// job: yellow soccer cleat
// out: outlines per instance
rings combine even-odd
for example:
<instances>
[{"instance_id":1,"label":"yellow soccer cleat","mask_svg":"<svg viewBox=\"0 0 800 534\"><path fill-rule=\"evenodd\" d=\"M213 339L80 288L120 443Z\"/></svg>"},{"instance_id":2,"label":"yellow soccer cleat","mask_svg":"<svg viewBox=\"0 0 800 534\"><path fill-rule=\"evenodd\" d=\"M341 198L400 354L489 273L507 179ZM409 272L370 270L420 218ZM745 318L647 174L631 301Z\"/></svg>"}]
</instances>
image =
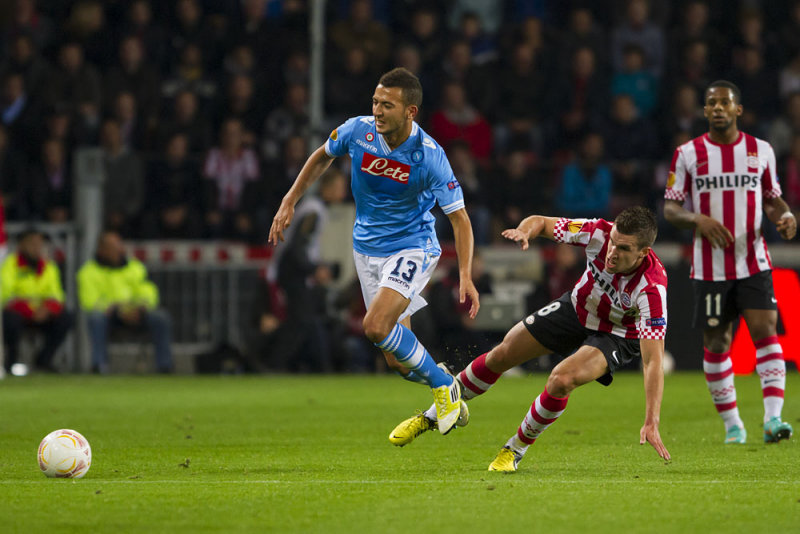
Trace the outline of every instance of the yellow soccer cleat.
<instances>
[{"instance_id":1,"label":"yellow soccer cleat","mask_svg":"<svg viewBox=\"0 0 800 534\"><path fill-rule=\"evenodd\" d=\"M389 441L396 446L403 446L411 442L417 437L426 431L435 429L435 422L430 420L422 412L405 420L396 426L394 430L390 433Z\"/></svg>"},{"instance_id":2,"label":"yellow soccer cleat","mask_svg":"<svg viewBox=\"0 0 800 534\"><path fill-rule=\"evenodd\" d=\"M512 451L509 447L505 446L501 450L489 466L487 471L496 471L508 473L512 473L517 470L517 466L522 457L522 456Z\"/></svg>"},{"instance_id":3,"label":"yellow soccer cleat","mask_svg":"<svg viewBox=\"0 0 800 534\"><path fill-rule=\"evenodd\" d=\"M459 384L454 378L451 384L438 387L432 389L437 415L438 429L443 436L453 429L461 413L461 394Z\"/></svg>"}]
</instances>

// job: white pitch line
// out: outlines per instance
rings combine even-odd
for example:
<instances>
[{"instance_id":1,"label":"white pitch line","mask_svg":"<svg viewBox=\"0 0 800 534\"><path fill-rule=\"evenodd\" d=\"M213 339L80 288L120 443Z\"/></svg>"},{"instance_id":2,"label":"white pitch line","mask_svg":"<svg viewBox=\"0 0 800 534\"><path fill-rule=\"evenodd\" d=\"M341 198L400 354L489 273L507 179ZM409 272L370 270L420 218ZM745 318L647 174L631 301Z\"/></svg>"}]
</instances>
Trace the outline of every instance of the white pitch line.
<instances>
[{"instance_id":1,"label":"white pitch line","mask_svg":"<svg viewBox=\"0 0 800 534\"><path fill-rule=\"evenodd\" d=\"M129 480L103 480L86 479L70 481L76 484L200 484L206 485L211 484L225 485L225 484L298 485L316 484L353 485L372 484L376 485L421 484L438 484L447 482L443 480L310 480L303 481L295 480L243 480L239 481L229 480L217 481L201 480L147 480L143 479ZM800 485L800 480L793 481L785 480L772 481L758 480L663 480L629 479L607 480L586 479L582 480L555 481L547 480L546 484L595 484L599 485L608 484L630 484L635 483L678 485L749 484L767 483L771 485ZM51 483L47 480L22 480L18 481L10 480L0 480L0 486L27 485L34 485ZM460 481L459 483L485 484L498 481L498 478L491 477L484 480ZM504 480L517 480L522 482L526 479L518 478L512 479L504 477ZM70 479L59 479L66 481Z\"/></svg>"}]
</instances>

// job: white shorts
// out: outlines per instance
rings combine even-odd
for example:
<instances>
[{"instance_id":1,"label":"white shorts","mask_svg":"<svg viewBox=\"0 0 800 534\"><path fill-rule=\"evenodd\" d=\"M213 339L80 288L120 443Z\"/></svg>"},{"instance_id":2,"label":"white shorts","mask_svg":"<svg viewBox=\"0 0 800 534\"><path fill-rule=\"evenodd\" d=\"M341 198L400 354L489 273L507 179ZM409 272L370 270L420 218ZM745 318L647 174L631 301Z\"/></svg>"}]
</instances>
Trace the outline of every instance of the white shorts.
<instances>
[{"instance_id":1,"label":"white shorts","mask_svg":"<svg viewBox=\"0 0 800 534\"><path fill-rule=\"evenodd\" d=\"M355 268L359 279L365 304L368 310L379 288L386 287L394 290L411 301L399 320L409 316L427 305L426 300L419 295L427 284L439 260L440 255L427 253L420 249L413 249L401 251L389 257L379 257L367 256L354 251Z\"/></svg>"}]
</instances>

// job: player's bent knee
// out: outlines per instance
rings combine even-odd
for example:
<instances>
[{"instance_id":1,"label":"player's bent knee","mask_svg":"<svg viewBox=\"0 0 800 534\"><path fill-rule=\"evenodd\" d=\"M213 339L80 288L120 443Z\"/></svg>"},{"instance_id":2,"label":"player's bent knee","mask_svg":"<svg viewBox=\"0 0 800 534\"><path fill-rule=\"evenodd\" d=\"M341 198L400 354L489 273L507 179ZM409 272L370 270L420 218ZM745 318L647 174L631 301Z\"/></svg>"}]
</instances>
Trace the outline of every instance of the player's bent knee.
<instances>
[{"instance_id":1,"label":"player's bent knee","mask_svg":"<svg viewBox=\"0 0 800 534\"><path fill-rule=\"evenodd\" d=\"M394 325L387 325L382 322L368 316L367 316L362 323L366 337L374 343L379 343L387 337L391 331Z\"/></svg>"},{"instance_id":2,"label":"player's bent knee","mask_svg":"<svg viewBox=\"0 0 800 534\"><path fill-rule=\"evenodd\" d=\"M576 383L573 377L568 373L563 373L556 369L554 369L551 373L546 384L547 392L551 395L557 397L565 397L569 395L572 390L576 387Z\"/></svg>"}]
</instances>

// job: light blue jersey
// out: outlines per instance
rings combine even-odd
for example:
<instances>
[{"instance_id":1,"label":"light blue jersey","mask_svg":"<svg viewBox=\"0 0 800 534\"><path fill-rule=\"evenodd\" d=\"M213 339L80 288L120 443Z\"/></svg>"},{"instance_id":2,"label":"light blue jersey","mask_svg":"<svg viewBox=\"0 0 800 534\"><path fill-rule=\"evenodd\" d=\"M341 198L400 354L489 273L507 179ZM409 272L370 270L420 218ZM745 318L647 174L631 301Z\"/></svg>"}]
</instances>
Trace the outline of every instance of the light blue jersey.
<instances>
[{"instance_id":1,"label":"light blue jersey","mask_svg":"<svg viewBox=\"0 0 800 534\"><path fill-rule=\"evenodd\" d=\"M331 133L325 145L326 154L333 157L349 154L352 161L351 186L356 206L356 218L353 233L353 246L356 251L367 256L386 257L402 250L419 249L438 255L441 251L434 229L434 216L429 212L437 202L446 215L464 207L463 193L442 148L414 122L409 139L391 152L382 135L377 133L373 116L362 116L349 119Z\"/></svg>"}]
</instances>

